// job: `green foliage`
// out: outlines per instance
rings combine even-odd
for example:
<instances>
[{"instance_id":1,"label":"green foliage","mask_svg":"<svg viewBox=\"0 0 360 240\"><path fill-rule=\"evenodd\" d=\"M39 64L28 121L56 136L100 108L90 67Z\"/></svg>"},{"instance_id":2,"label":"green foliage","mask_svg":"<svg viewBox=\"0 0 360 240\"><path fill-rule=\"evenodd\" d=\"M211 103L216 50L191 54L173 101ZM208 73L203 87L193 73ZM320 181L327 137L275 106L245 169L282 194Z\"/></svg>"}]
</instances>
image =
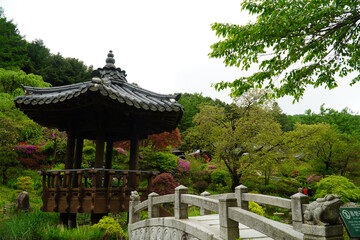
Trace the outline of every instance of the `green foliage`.
<instances>
[{"instance_id":1,"label":"green foliage","mask_svg":"<svg viewBox=\"0 0 360 240\"><path fill-rule=\"evenodd\" d=\"M4 185L6 185L7 181L10 177L13 177L19 174L19 173L22 169L21 163L17 160L17 156L16 152L8 148L2 147L4 148L0 148L0 172L3 182Z\"/></svg>"},{"instance_id":2,"label":"green foliage","mask_svg":"<svg viewBox=\"0 0 360 240\"><path fill-rule=\"evenodd\" d=\"M69 240L67 239L75 240L80 239L89 240L104 239L104 233L101 229L97 228L93 228L90 226L84 225L86 226L78 226L77 228L69 229L65 228L62 226L52 226L45 229L42 234L41 239L52 240L52 239L63 240Z\"/></svg>"},{"instance_id":3,"label":"green foliage","mask_svg":"<svg viewBox=\"0 0 360 240\"><path fill-rule=\"evenodd\" d=\"M359 202L360 200L360 188L356 187L355 184L345 177L341 176L332 175L320 180L317 184L317 188L315 196L315 198L320 198L324 197L328 194L334 194L339 195L342 201L346 203L347 202Z\"/></svg>"},{"instance_id":4,"label":"green foliage","mask_svg":"<svg viewBox=\"0 0 360 240\"><path fill-rule=\"evenodd\" d=\"M41 75L46 82L50 83L54 86L57 86L71 84L79 82L89 81L91 78L92 66L88 67L81 61L77 59L73 58L65 58L59 54L51 54L49 49L45 46L42 40L37 39L28 44L27 53L29 60L22 69L26 72Z\"/></svg>"},{"instance_id":5,"label":"green foliage","mask_svg":"<svg viewBox=\"0 0 360 240\"><path fill-rule=\"evenodd\" d=\"M183 137L184 136L184 132L189 128L194 126L193 120L196 114L200 112L201 105L205 103L211 105L215 105L224 107L226 104L217 99L213 100L213 99L209 97L205 97L200 93L193 93L195 94L187 93L183 93L178 101L178 103L182 105L184 108L184 112L182 117L178 125L178 128Z\"/></svg>"},{"instance_id":6,"label":"green foliage","mask_svg":"<svg viewBox=\"0 0 360 240\"><path fill-rule=\"evenodd\" d=\"M26 42L19 32L16 25L10 20L9 22L1 11L0 18L0 68L20 68L25 64L28 59L26 52L27 46Z\"/></svg>"},{"instance_id":7,"label":"green foliage","mask_svg":"<svg viewBox=\"0 0 360 240\"><path fill-rule=\"evenodd\" d=\"M261 216L264 216L265 212L263 208L258 204L254 202L250 201L249 204L249 210L252 212L257 214Z\"/></svg>"},{"instance_id":8,"label":"green foliage","mask_svg":"<svg viewBox=\"0 0 360 240\"><path fill-rule=\"evenodd\" d=\"M156 161L156 165L157 169L161 172L172 172L176 169L177 165L177 161L178 157L172 154L169 153L157 152L154 157Z\"/></svg>"},{"instance_id":9,"label":"green foliage","mask_svg":"<svg viewBox=\"0 0 360 240\"><path fill-rule=\"evenodd\" d=\"M266 96L279 98L286 95L293 96L295 100L299 100L303 95L308 84L317 87L323 85L330 89L337 87L337 81L335 77L343 77L352 72L360 70L359 59L359 44L357 40L359 35L358 20L358 3L354 1L304 0L269 1L265 0L246 0L241 3L242 9L256 16L256 21L242 26L232 24L213 23L212 28L222 40L212 45L212 52L208 55L213 58L223 58L226 66L234 66L239 67L243 70L248 70L254 65L258 66L258 70L246 77L242 77L232 82L221 82L215 85L216 89L231 88L233 96L238 96L250 89L261 88L272 89L273 93ZM356 74L351 83L359 82L360 76Z\"/></svg>"},{"instance_id":10,"label":"green foliage","mask_svg":"<svg viewBox=\"0 0 360 240\"><path fill-rule=\"evenodd\" d=\"M87 145L83 147L83 162L81 162L89 167L93 167L95 162L95 152L96 150L94 146L90 145Z\"/></svg>"},{"instance_id":11,"label":"green foliage","mask_svg":"<svg viewBox=\"0 0 360 240\"><path fill-rule=\"evenodd\" d=\"M352 136L347 134L341 134L337 133L336 129L328 124L321 123L314 125L302 125L301 127L303 131L305 130L315 132L309 140L302 143L306 151L302 152L305 154L304 159L308 160L316 171L322 175L338 174L345 175L352 172L353 173L359 168L359 162L360 142Z\"/></svg>"},{"instance_id":12,"label":"green foliage","mask_svg":"<svg viewBox=\"0 0 360 240\"><path fill-rule=\"evenodd\" d=\"M0 90L1 92L10 94L15 96L18 95L23 95L24 93L22 90L21 85L36 87L49 87L52 85L51 84L44 82L42 77L37 75L31 74L27 74L24 72L20 70L12 71L14 70L8 70L1 68L0 69Z\"/></svg>"},{"instance_id":13,"label":"green foliage","mask_svg":"<svg viewBox=\"0 0 360 240\"><path fill-rule=\"evenodd\" d=\"M113 218L112 217L104 216L97 224L93 225L94 230L95 229L97 228L102 230L105 231L108 236L114 237L117 239L122 239L125 235L125 234L119 223Z\"/></svg>"},{"instance_id":14,"label":"green foliage","mask_svg":"<svg viewBox=\"0 0 360 240\"><path fill-rule=\"evenodd\" d=\"M52 213L45 213L37 210L26 213L19 212L18 216L7 219L3 221L0 225L0 239L6 240L9 239L22 239L26 240L37 239L42 239L43 231L48 227L58 224L59 215Z\"/></svg>"},{"instance_id":15,"label":"green foliage","mask_svg":"<svg viewBox=\"0 0 360 240\"><path fill-rule=\"evenodd\" d=\"M29 193L33 193L34 191L33 183L31 179L31 177L27 176L23 177L18 177L17 179L17 183L16 181L15 186L18 190L15 192L19 193L23 191L27 191Z\"/></svg>"},{"instance_id":16,"label":"green foliage","mask_svg":"<svg viewBox=\"0 0 360 240\"><path fill-rule=\"evenodd\" d=\"M222 170L214 170L211 174L211 182L217 184L226 185L228 181L228 178L230 181L230 175L228 171Z\"/></svg>"}]
</instances>

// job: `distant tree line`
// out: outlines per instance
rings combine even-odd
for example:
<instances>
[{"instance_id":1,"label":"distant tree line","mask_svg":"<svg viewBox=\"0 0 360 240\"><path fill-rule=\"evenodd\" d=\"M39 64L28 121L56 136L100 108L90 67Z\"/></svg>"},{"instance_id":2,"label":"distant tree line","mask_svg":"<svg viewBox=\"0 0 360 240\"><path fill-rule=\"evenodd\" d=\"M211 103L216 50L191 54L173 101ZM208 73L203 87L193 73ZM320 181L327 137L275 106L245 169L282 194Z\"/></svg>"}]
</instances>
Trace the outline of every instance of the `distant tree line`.
<instances>
[{"instance_id":1,"label":"distant tree line","mask_svg":"<svg viewBox=\"0 0 360 240\"><path fill-rule=\"evenodd\" d=\"M71 84L90 80L93 67L91 66L87 66L81 61L75 58L65 58L58 53L53 55L41 39L37 39L28 43L20 33L13 21L6 18L2 8L0 8L0 67L9 70L21 70L28 74L32 73L38 75L42 76L43 80L49 83L53 86L57 86Z\"/></svg>"}]
</instances>

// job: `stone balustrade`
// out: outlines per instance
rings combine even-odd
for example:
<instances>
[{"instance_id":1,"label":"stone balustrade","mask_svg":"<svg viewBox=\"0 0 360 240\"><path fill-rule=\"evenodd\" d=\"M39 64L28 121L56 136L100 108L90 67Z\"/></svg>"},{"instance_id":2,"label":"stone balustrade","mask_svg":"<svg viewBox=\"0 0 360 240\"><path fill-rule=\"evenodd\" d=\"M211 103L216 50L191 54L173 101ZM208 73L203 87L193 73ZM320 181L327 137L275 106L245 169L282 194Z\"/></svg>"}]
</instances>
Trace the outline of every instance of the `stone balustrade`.
<instances>
[{"instance_id":1,"label":"stone balustrade","mask_svg":"<svg viewBox=\"0 0 360 240\"><path fill-rule=\"evenodd\" d=\"M140 221L140 212L148 209L148 220L137 226L137 232L140 225L144 228L142 234L146 235L144 229L156 225L162 224L168 228L173 228L175 234L179 235L178 231L182 230L187 232L188 239L215 239L214 236L210 236L206 233L206 229L198 229L190 224L186 227L181 228L188 217L188 205L200 207L201 215L206 215L212 213L219 213L220 239L227 240L239 238L239 223L243 224L264 234L274 239L301 240L324 239L339 240L343 239L343 231L341 223L329 224L323 218L318 221L313 221L307 216L306 220L304 214L307 209L306 215L314 214L314 219L321 215L321 211L336 211L339 205L329 204L322 204L330 199L335 202L334 197L320 199L309 206L309 197L301 193L296 193L289 199L265 195L248 193L247 187L241 185L235 188L235 193L223 194L220 196L212 196L208 193L204 193L200 196L188 194L188 190L185 186L180 186L175 189L175 194L160 196L155 193L149 194L148 200L141 202L138 197L131 198L129 210L129 237L132 239L133 226ZM272 220L249 211L249 201L289 209L291 209L292 217L292 225ZM165 218L159 218L159 206L165 203L174 203L174 213L175 219ZM335 209L324 209L328 206L335 206ZM133 192L134 196L138 193ZM313 209L317 209L312 213Z\"/></svg>"}]
</instances>

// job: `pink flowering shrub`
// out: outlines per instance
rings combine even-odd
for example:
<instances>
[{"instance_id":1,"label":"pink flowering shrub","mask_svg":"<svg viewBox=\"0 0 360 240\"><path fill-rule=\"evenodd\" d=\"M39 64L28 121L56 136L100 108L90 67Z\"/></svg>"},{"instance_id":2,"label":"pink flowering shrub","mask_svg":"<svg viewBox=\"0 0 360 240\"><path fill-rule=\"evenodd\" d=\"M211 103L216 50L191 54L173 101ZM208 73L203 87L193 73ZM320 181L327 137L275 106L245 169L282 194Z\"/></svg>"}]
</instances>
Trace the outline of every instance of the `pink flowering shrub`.
<instances>
[{"instance_id":1,"label":"pink flowering shrub","mask_svg":"<svg viewBox=\"0 0 360 240\"><path fill-rule=\"evenodd\" d=\"M306 178L307 182L310 184L318 182L321 180L321 176L317 176L314 174L311 175L307 177Z\"/></svg>"},{"instance_id":2,"label":"pink flowering shrub","mask_svg":"<svg viewBox=\"0 0 360 240\"><path fill-rule=\"evenodd\" d=\"M46 168L47 164L46 160L46 156L42 151L39 146L27 144L26 142L20 142L20 144L14 147L14 149L17 153L18 155L18 159L25 168L30 169L35 169Z\"/></svg>"},{"instance_id":3,"label":"pink flowering shrub","mask_svg":"<svg viewBox=\"0 0 360 240\"><path fill-rule=\"evenodd\" d=\"M117 147L116 150L118 152L126 156L127 156L127 155L126 151L122 148L121 147Z\"/></svg>"}]
</instances>

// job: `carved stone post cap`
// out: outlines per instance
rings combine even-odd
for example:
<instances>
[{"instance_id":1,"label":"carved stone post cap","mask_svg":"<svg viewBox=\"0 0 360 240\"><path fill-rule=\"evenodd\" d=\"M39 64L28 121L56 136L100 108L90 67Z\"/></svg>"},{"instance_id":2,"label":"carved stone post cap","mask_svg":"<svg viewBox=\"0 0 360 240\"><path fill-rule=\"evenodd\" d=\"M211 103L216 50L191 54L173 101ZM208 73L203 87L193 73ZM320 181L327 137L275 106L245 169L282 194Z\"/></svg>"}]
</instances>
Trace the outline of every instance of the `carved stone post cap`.
<instances>
[{"instance_id":1,"label":"carved stone post cap","mask_svg":"<svg viewBox=\"0 0 360 240\"><path fill-rule=\"evenodd\" d=\"M209 192L205 191L200 194L202 196L210 196L211 194Z\"/></svg>"},{"instance_id":2,"label":"carved stone post cap","mask_svg":"<svg viewBox=\"0 0 360 240\"><path fill-rule=\"evenodd\" d=\"M160 195L155 192L153 192L149 194L148 197L156 197Z\"/></svg>"},{"instance_id":3,"label":"carved stone post cap","mask_svg":"<svg viewBox=\"0 0 360 240\"><path fill-rule=\"evenodd\" d=\"M291 196L291 199L294 199L292 198L297 199L304 198L308 198L308 196L304 194L299 192L300 193L297 193Z\"/></svg>"},{"instance_id":4,"label":"carved stone post cap","mask_svg":"<svg viewBox=\"0 0 360 240\"><path fill-rule=\"evenodd\" d=\"M240 186L235 187L235 189L247 189L249 188L243 185L238 185Z\"/></svg>"},{"instance_id":5,"label":"carved stone post cap","mask_svg":"<svg viewBox=\"0 0 360 240\"><path fill-rule=\"evenodd\" d=\"M188 188L182 185L181 185L177 187L176 186L175 190L188 190Z\"/></svg>"}]
</instances>

